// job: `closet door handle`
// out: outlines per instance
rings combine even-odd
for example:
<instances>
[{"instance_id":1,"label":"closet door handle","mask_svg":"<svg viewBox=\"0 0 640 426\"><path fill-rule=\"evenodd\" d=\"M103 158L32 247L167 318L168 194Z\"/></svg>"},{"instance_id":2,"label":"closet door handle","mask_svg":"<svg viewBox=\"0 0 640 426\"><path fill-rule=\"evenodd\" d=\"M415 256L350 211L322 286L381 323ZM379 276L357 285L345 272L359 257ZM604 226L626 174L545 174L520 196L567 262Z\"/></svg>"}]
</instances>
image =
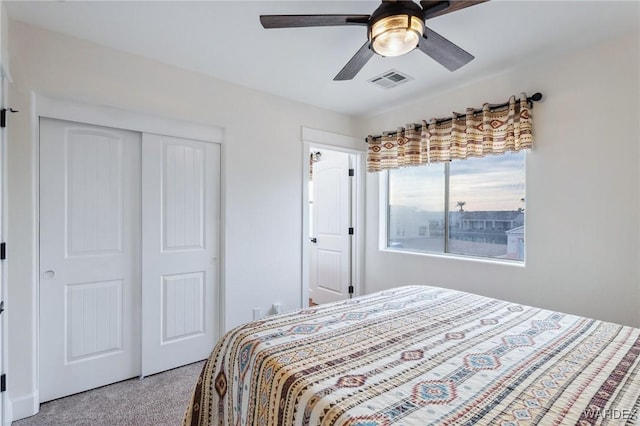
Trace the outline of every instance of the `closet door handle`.
<instances>
[{"instance_id":1,"label":"closet door handle","mask_svg":"<svg viewBox=\"0 0 640 426\"><path fill-rule=\"evenodd\" d=\"M313 237L309 239L311 241L309 242L316 243L317 243L317 238Z\"/></svg>"},{"instance_id":2,"label":"closet door handle","mask_svg":"<svg viewBox=\"0 0 640 426\"><path fill-rule=\"evenodd\" d=\"M46 270L43 274L43 278L48 279L52 279L54 278L56 274L54 270Z\"/></svg>"}]
</instances>

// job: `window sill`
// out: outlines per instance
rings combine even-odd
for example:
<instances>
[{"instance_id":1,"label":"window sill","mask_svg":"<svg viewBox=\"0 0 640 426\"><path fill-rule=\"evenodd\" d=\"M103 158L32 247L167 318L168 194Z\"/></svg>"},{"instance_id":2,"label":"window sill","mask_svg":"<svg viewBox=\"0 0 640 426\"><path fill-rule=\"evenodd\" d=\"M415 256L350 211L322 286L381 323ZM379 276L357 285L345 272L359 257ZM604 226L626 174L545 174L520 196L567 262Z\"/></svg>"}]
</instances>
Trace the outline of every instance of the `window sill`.
<instances>
[{"instance_id":1,"label":"window sill","mask_svg":"<svg viewBox=\"0 0 640 426\"><path fill-rule=\"evenodd\" d=\"M455 254L441 253L432 253L398 249L380 248L379 252L407 255L411 255L423 257L430 257L434 258L452 260L473 262L508 266L519 267L525 267L525 261L524 261L490 258L485 258Z\"/></svg>"}]
</instances>

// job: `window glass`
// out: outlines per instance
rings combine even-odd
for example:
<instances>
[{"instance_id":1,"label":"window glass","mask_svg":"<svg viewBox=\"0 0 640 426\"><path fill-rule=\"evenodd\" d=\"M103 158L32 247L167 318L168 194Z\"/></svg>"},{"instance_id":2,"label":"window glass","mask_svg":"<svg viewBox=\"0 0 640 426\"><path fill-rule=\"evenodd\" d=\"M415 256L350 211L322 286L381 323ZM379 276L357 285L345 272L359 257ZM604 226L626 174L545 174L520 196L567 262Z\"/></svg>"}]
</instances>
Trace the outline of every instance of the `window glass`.
<instances>
[{"instance_id":1,"label":"window glass","mask_svg":"<svg viewBox=\"0 0 640 426\"><path fill-rule=\"evenodd\" d=\"M524 151L516 153L455 161L449 163L449 235L448 252L475 256L524 260L524 222L525 180Z\"/></svg>"},{"instance_id":2,"label":"window glass","mask_svg":"<svg viewBox=\"0 0 640 426\"><path fill-rule=\"evenodd\" d=\"M387 247L391 249L439 253L450 253L473 256L524 261L525 173L525 152L460 160L444 163L390 170L388 176Z\"/></svg>"},{"instance_id":3,"label":"window glass","mask_svg":"<svg viewBox=\"0 0 640 426\"><path fill-rule=\"evenodd\" d=\"M428 166L410 167L392 170L389 174L388 247L392 248L414 250L429 252L443 252L444 243L444 168L443 164L433 164Z\"/></svg>"}]
</instances>

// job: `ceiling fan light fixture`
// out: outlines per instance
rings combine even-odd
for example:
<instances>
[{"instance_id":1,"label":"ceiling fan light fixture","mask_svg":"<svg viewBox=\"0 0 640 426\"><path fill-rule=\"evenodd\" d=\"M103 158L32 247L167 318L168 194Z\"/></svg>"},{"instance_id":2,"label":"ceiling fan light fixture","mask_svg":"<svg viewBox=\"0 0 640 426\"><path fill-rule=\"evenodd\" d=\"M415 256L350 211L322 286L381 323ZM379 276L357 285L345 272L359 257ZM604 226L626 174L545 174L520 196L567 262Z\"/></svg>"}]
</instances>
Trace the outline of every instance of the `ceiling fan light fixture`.
<instances>
[{"instance_id":1,"label":"ceiling fan light fixture","mask_svg":"<svg viewBox=\"0 0 640 426\"><path fill-rule=\"evenodd\" d=\"M406 14L389 16L376 21L371 27L370 36L371 44L374 51L381 56L390 57L403 55L416 48L424 30L424 25L422 19L416 16Z\"/></svg>"}]
</instances>

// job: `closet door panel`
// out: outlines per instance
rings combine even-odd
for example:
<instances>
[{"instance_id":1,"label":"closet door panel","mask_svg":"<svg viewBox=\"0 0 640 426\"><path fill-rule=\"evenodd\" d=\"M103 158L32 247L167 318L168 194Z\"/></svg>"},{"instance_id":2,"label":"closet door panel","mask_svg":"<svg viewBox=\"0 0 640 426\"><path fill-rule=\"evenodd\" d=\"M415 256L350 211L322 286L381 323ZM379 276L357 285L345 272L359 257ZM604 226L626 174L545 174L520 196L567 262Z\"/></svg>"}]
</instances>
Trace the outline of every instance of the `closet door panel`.
<instances>
[{"instance_id":1,"label":"closet door panel","mask_svg":"<svg viewBox=\"0 0 640 426\"><path fill-rule=\"evenodd\" d=\"M142 375L148 375L206 358L212 349L218 334L218 326L215 308L218 304L218 266L220 159L219 145L211 143L143 133L142 152L143 219L142 306L143 335L142 358Z\"/></svg>"},{"instance_id":2,"label":"closet door panel","mask_svg":"<svg viewBox=\"0 0 640 426\"><path fill-rule=\"evenodd\" d=\"M140 295L140 159L141 137L139 133L79 123L42 118L40 122L40 396L41 402L137 376L140 372L140 324L139 317Z\"/></svg>"}]
</instances>

